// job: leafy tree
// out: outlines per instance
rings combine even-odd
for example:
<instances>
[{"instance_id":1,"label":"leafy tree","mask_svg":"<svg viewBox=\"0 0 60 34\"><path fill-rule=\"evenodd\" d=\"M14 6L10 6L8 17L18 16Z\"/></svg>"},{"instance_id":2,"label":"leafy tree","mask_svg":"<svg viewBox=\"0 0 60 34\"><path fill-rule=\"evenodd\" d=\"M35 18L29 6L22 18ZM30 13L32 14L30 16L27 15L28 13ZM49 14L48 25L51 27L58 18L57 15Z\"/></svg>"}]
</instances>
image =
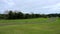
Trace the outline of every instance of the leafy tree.
<instances>
[{"instance_id":1,"label":"leafy tree","mask_svg":"<svg viewBox=\"0 0 60 34\"><path fill-rule=\"evenodd\" d=\"M8 19L13 19L14 17L13 16L13 12L10 10L8 14Z\"/></svg>"},{"instance_id":2,"label":"leafy tree","mask_svg":"<svg viewBox=\"0 0 60 34\"><path fill-rule=\"evenodd\" d=\"M18 12L17 15L18 20L19 19L23 19L24 18L24 14L22 12Z\"/></svg>"}]
</instances>

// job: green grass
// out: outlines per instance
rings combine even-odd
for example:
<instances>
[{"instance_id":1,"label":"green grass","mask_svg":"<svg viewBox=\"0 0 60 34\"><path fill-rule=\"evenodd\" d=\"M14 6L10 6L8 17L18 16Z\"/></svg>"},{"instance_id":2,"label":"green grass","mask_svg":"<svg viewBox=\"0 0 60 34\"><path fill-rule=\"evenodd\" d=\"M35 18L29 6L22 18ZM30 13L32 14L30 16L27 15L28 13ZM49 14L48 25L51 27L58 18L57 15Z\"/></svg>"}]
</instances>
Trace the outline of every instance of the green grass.
<instances>
[{"instance_id":1,"label":"green grass","mask_svg":"<svg viewBox=\"0 0 60 34\"><path fill-rule=\"evenodd\" d=\"M54 19L50 18L37 18L33 19L29 19L17 20L0 20L0 34L60 34L60 18L52 18Z\"/></svg>"}]
</instances>

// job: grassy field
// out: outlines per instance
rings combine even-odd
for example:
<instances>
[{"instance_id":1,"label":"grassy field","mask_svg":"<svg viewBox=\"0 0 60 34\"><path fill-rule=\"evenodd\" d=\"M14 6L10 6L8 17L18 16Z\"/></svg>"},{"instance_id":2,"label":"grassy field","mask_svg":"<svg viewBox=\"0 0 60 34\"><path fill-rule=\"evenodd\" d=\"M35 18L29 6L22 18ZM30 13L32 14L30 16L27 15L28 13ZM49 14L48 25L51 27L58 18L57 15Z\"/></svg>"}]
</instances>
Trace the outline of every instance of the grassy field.
<instances>
[{"instance_id":1,"label":"grassy field","mask_svg":"<svg viewBox=\"0 0 60 34\"><path fill-rule=\"evenodd\" d=\"M60 18L35 18L33 19L28 19L16 20L0 20L0 34L60 34Z\"/></svg>"}]
</instances>

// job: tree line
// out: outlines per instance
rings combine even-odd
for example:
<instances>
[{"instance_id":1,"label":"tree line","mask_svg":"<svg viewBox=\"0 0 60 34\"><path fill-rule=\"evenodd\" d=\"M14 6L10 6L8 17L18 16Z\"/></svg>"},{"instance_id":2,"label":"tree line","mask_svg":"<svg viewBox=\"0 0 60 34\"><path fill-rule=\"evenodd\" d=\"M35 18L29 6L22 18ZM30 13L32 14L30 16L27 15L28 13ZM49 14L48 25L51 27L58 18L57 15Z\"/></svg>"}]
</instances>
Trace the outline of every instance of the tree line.
<instances>
[{"instance_id":1,"label":"tree line","mask_svg":"<svg viewBox=\"0 0 60 34\"><path fill-rule=\"evenodd\" d=\"M26 19L37 18L47 18L56 17L60 17L60 14L37 14L31 13L33 14L25 13L27 14L20 12L15 11L17 12L15 12L11 10L6 14L0 14L0 19Z\"/></svg>"}]
</instances>

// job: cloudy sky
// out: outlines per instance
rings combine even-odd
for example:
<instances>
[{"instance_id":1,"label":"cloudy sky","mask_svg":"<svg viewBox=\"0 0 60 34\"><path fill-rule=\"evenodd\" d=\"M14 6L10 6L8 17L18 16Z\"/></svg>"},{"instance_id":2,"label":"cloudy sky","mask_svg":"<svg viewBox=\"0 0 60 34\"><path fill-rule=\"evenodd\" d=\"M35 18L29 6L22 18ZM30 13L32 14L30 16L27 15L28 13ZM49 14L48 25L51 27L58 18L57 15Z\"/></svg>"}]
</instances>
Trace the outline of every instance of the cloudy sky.
<instances>
[{"instance_id":1,"label":"cloudy sky","mask_svg":"<svg viewBox=\"0 0 60 34\"><path fill-rule=\"evenodd\" d=\"M52 13L60 13L60 0L0 0L0 13L2 13L6 10L19 10L25 13L32 13L30 12L39 13L47 14Z\"/></svg>"}]
</instances>

